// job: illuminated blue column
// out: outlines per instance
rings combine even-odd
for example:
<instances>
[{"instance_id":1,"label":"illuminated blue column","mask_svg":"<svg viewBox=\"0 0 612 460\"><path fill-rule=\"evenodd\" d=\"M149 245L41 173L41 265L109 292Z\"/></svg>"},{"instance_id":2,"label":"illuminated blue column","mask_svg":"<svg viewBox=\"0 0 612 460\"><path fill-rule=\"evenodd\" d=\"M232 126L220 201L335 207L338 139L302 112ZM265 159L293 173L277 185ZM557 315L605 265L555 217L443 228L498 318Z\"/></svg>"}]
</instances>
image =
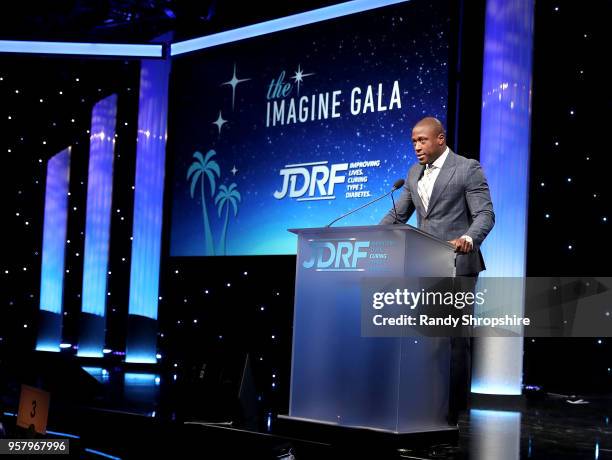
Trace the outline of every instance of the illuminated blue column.
<instances>
[{"instance_id":1,"label":"illuminated blue column","mask_svg":"<svg viewBox=\"0 0 612 460\"><path fill-rule=\"evenodd\" d=\"M480 160L489 182L496 216L496 225L483 246L483 250L487 266L485 277L525 277L527 217L529 174L533 34L534 0L488 0L486 9L485 42L483 76L481 138ZM486 394L521 395L523 348L523 338L481 338L475 340L473 367L472 392ZM524 293L513 293L513 303L523 310L524 304Z\"/></svg>"},{"instance_id":2,"label":"illuminated blue column","mask_svg":"<svg viewBox=\"0 0 612 460\"><path fill-rule=\"evenodd\" d=\"M59 351L61 339L65 252L68 209L68 201L70 166L70 147L53 156L48 162L47 167L43 235L40 300L40 316L36 349L43 351Z\"/></svg>"},{"instance_id":3,"label":"illuminated blue column","mask_svg":"<svg viewBox=\"0 0 612 460\"><path fill-rule=\"evenodd\" d=\"M102 357L105 338L105 322L107 277L108 267L113 178L113 166L117 105L117 95L112 95L98 102L93 108L90 135L89 161L86 218L83 279L82 292L82 308L78 356L89 357Z\"/></svg>"},{"instance_id":4,"label":"illuminated blue column","mask_svg":"<svg viewBox=\"0 0 612 460\"><path fill-rule=\"evenodd\" d=\"M517 460L521 459L520 452L521 428L521 412L472 409L470 412L470 425L471 431L469 445L470 459L477 460L488 460L492 459L501 460Z\"/></svg>"},{"instance_id":5,"label":"illuminated blue column","mask_svg":"<svg viewBox=\"0 0 612 460\"><path fill-rule=\"evenodd\" d=\"M156 363L157 325L160 262L166 139L167 135L167 99L170 65L170 60L165 61L142 61L141 68L137 143L133 233L129 303L128 331L126 355L126 362L145 363Z\"/></svg>"}]
</instances>

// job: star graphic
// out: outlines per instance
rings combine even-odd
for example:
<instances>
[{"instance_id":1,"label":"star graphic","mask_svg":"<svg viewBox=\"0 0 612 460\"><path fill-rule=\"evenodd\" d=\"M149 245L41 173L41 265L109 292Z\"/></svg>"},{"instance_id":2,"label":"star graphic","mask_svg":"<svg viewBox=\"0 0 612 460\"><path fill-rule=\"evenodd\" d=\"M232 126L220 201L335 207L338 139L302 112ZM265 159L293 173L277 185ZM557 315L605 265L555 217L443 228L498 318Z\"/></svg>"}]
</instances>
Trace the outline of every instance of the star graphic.
<instances>
[{"instance_id":1,"label":"star graphic","mask_svg":"<svg viewBox=\"0 0 612 460\"><path fill-rule=\"evenodd\" d=\"M250 80L250 78L242 79L238 79L236 75L236 65L234 62L234 69L232 78L228 81L224 82L220 85L230 85L232 88L232 111L234 110L235 94L236 88L239 83L244 82Z\"/></svg>"},{"instance_id":2,"label":"star graphic","mask_svg":"<svg viewBox=\"0 0 612 460\"><path fill-rule=\"evenodd\" d=\"M298 93L299 94L300 89L300 85L303 81L304 77L313 75L316 73L309 73L305 74L303 70L301 69L301 65L298 65L298 68L293 77L290 77L297 83Z\"/></svg>"},{"instance_id":3,"label":"star graphic","mask_svg":"<svg viewBox=\"0 0 612 460\"><path fill-rule=\"evenodd\" d=\"M236 174L238 170L236 169L235 164L232 169L230 171L235 177L235 173Z\"/></svg>"},{"instance_id":4,"label":"star graphic","mask_svg":"<svg viewBox=\"0 0 612 460\"><path fill-rule=\"evenodd\" d=\"M222 117L222 113L223 112L219 111L219 115L216 121L215 121L211 123L217 125L219 132L219 137L220 135L222 126L226 123L227 123L227 120L224 120Z\"/></svg>"}]
</instances>

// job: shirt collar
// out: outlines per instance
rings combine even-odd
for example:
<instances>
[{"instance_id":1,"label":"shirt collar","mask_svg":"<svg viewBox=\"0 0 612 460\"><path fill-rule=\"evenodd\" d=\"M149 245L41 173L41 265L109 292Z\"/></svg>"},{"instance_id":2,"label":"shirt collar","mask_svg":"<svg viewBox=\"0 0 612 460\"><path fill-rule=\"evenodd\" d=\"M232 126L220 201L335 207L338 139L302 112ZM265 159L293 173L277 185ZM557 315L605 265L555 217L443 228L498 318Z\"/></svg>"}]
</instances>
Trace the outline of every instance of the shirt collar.
<instances>
[{"instance_id":1,"label":"shirt collar","mask_svg":"<svg viewBox=\"0 0 612 460\"><path fill-rule=\"evenodd\" d=\"M442 168L443 165L450 151L449 147L447 146L445 150L432 164L432 166L436 167L437 168Z\"/></svg>"}]
</instances>

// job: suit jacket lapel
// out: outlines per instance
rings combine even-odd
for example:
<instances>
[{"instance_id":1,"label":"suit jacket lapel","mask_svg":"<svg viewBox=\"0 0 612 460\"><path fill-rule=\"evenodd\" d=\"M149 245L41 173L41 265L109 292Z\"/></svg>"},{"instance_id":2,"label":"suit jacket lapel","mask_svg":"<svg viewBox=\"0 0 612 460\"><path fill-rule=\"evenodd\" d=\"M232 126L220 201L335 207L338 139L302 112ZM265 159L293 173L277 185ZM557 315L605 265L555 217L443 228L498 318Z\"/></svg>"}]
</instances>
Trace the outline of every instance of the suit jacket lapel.
<instances>
[{"instance_id":1,"label":"suit jacket lapel","mask_svg":"<svg viewBox=\"0 0 612 460\"><path fill-rule=\"evenodd\" d=\"M438 175L434 184L426 215L430 214L438 199L444 191L455 172L456 166L455 154L450 150L449 153Z\"/></svg>"},{"instance_id":2,"label":"suit jacket lapel","mask_svg":"<svg viewBox=\"0 0 612 460\"><path fill-rule=\"evenodd\" d=\"M413 190L416 191L416 196L413 200L415 206L419 206L421 214L425 216L425 209L419 194L418 193L418 182L423 175L425 169L425 165L419 165L415 170L411 179Z\"/></svg>"}]
</instances>

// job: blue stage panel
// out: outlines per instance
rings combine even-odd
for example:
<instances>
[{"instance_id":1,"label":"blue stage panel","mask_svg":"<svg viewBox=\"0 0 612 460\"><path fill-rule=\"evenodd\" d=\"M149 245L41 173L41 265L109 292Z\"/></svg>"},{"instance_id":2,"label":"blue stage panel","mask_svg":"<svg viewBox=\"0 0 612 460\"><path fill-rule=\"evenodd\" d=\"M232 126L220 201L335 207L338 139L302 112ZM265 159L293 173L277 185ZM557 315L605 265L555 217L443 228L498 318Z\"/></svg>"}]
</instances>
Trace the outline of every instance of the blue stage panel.
<instances>
[{"instance_id":1,"label":"blue stage panel","mask_svg":"<svg viewBox=\"0 0 612 460\"><path fill-rule=\"evenodd\" d=\"M480 160L488 179L496 217L495 227L483 245L482 250L488 267L480 281L481 289L486 286L486 277L524 277L526 260L530 141L533 29L534 2L529 0L487 0L482 100L481 145ZM523 338L484 338L475 341L472 390L476 393L514 395L521 395L523 350ZM519 295L511 301L522 309L524 302L523 296Z\"/></svg>"},{"instance_id":2,"label":"blue stage panel","mask_svg":"<svg viewBox=\"0 0 612 460\"><path fill-rule=\"evenodd\" d=\"M90 144L86 221L83 278L82 311L102 316L105 314L107 277L109 252L113 178L113 165L117 103L117 96L113 95L95 104L93 108Z\"/></svg>"},{"instance_id":3,"label":"blue stage panel","mask_svg":"<svg viewBox=\"0 0 612 460\"><path fill-rule=\"evenodd\" d=\"M158 311L159 279L163 206L167 129L168 84L171 61L143 61L141 65L141 74L137 142L133 232L129 297L129 312L132 322L147 323L150 328L150 333L143 335L133 335L137 331L130 329L126 354L126 362L156 363L156 328L148 323L156 322Z\"/></svg>"},{"instance_id":4,"label":"blue stage panel","mask_svg":"<svg viewBox=\"0 0 612 460\"><path fill-rule=\"evenodd\" d=\"M43 233L43 240L40 301L41 321L36 349L46 351L58 351L61 340L61 315L63 303L63 287L68 208L68 199L70 168L70 148L66 148L54 156L48 161L47 168Z\"/></svg>"}]
</instances>

